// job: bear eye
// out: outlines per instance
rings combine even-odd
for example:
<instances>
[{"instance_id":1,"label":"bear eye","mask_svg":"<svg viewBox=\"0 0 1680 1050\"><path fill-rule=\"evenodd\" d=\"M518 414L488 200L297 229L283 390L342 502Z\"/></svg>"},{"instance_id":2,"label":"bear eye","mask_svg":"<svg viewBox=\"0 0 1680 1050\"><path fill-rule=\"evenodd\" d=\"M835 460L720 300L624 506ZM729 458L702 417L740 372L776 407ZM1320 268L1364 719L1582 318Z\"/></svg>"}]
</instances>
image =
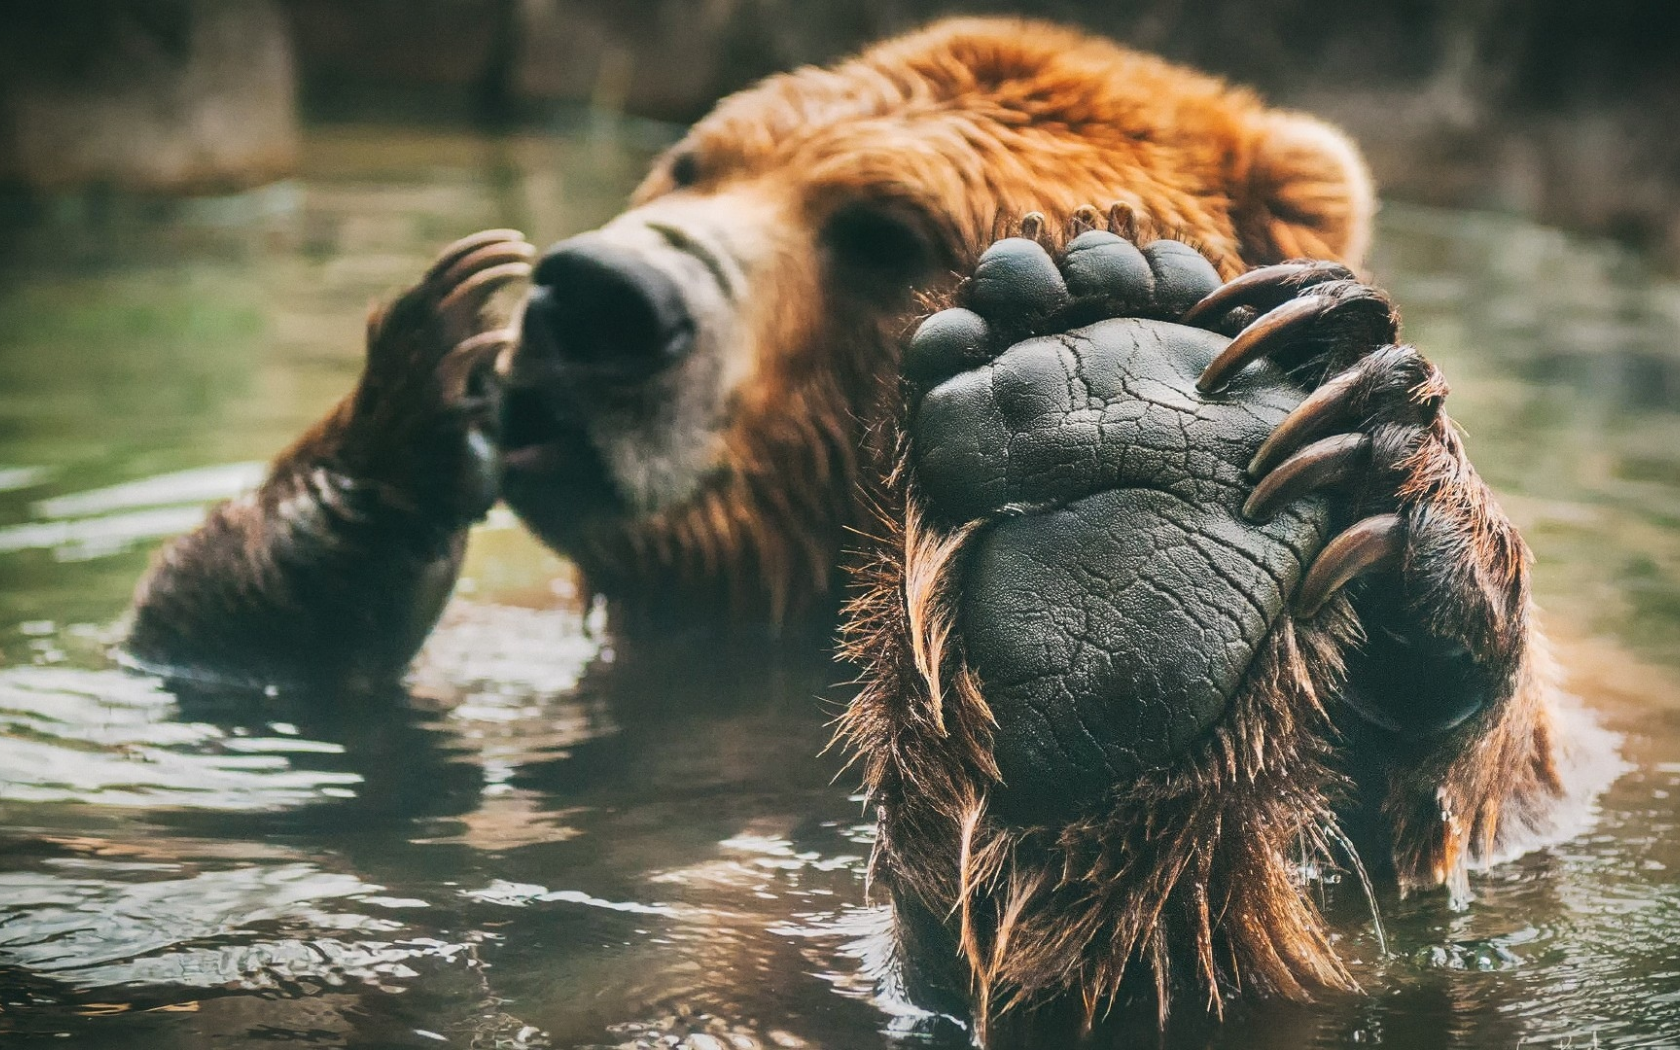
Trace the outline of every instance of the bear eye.
<instances>
[{"instance_id":1,"label":"bear eye","mask_svg":"<svg viewBox=\"0 0 1680 1050\"><path fill-rule=\"evenodd\" d=\"M695 150L686 150L677 154L671 159L668 170L670 178L677 188L685 188L694 186L700 181L702 174L701 164Z\"/></svg>"},{"instance_id":2,"label":"bear eye","mask_svg":"<svg viewBox=\"0 0 1680 1050\"><path fill-rule=\"evenodd\" d=\"M907 216L888 206L871 203L858 203L842 207L831 216L824 230L824 240L834 259L841 265L860 274L901 280L913 277L927 270L932 262L933 248L924 232Z\"/></svg>"}]
</instances>

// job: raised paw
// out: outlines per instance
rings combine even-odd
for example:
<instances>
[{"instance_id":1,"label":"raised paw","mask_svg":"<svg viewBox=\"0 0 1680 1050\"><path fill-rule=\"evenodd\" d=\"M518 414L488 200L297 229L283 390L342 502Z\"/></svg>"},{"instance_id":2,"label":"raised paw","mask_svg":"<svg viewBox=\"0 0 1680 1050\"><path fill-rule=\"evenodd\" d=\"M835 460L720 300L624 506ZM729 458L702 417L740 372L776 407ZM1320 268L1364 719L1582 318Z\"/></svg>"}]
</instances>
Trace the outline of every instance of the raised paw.
<instances>
[{"instance_id":1,"label":"raised paw","mask_svg":"<svg viewBox=\"0 0 1680 1050\"><path fill-rule=\"evenodd\" d=\"M499 490L497 360L517 338L499 292L523 286L529 279L534 250L516 230L486 230L445 247L422 279L368 319L366 370L348 408L352 415L347 453L353 475L381 484L389 494L452 524L475 520L488 510Z\"/></svg>"},{"instance_id":2,"label":"raised paw","mask_svg":"<svg viewBox=\"0 0 1680 1050\"><path fill-rule=\"evenodd\" d=\"M1437 883L1499 841L1502 812L1533 813L1553 786L1541 694L1526 666L1526 551L1470 468L1441 404L1446 384L1414 349L1395 345L1398 324L1388 299L1334 264L1302 262L1261 270L1224 285L1186 246L1087 232L1050 251L1034 225L988 250L949 308L926 319L906 346L903 423L882 505L898 512L851 608L847 652L866 669L841 731L862 758L881 828L872 869L892 894L905 973L928 1001L966 997L981 1024L1018 1004L1073 1003L1088 1021L1142 990L1164 1014L1176 987L1217 1011L1227 991L1303 997L1352 984L1300 874L1337 868L1343 853L1336 804L1350 779L1392 833L1392 867L1408 886Z\"/></svg>"},{"instance_id":3,"label":"raised paw","mask_svg":"<svg viewBox=\"0 0 1680 1050\"><path fill-rule=\"evenodd\" d=\"M1346 601L1334 597L1324 626L1299 630L1290 606L1331 534L1330 500L1309 493L1250 518L1255 486L1248 469L1262 445L1308 398L1296 364L1257 358L1210 387L1199 382L1236 344L1227 332L1182 324L1182 316L1221 288L1216 271L1187 245L1161 240L1139 244L1114 229L1081 232L1061 248L1046 248L1033 226L987 250L949 308L926 319L906 345L904 422L884 502L903 513L864 578L848 629L848 652L865 666L865 688L849 708L841 731L861 756L882 823L873 868L893 895L901 953L914 993L932 1002L965 995L981 1025L1019 1004L1070 1003L1089 1020L1140 989L1162 1010L1181 986L1212 1008L1234 987L1299 997L1349 982L1299 881L1301 858L1330 869L1329 708L1348 626ZM1216 321L1250 317L1281 302L1233 302Z\"/></svg>"},{"instance_id":4,"label":"raised paw","mask_svg":"<svg viewBox=\"0 0 1680 1050\"><path fill-rule=\"evenodd\" d=\"M955 628L997 724L992 750L1001 782L993 804L1020 820L1065 818L1147 771L1169 765L1220 720L1325 539L1328 519L1322 501L1294 499L1258 524L1242 514L1253 489L1246 470L1263 440L1301 404L1306 391L1270 363L1245 369L1211 397L1196 382L1229 347L1226 337L1173 322L1219 286L1214 268L1188 246L1164 239L1138 246L1108 231L1082 232L1055 256L1030 237L1001 240L982 256L954 307L927 318L906 347L905 372L912 386L907 459L922 511L934 528L971 534L955 581Z\"/></svg>"},{"instance_id":5,"label":"raised paw","mask_svg":"<svg viewBox=\"0 0 1680 1050\"><path fill-rule=\"evenodd\" d=\"M1197 386L1213 398L1241 398L1234 384L1256 361L1287 361L1297 379L1317 385L1269 434L1247 466L1255 486L1242 511L1251 521L1264 522L1302 499L1332 496L1336 535L1314 562L1293 601L1297 618L1314 618L1332 595L1359 577L1370 581L1353 596L1368 639L1351 655L1349 699L1361 712L1388 728L1429 735L1452 728L1508 692L1526 635L1526 549L1477 478L1442 407L1449 388L1437 369L1413 347L1398 344L1398 319L1387 297L1332 264L1298 261L1256 270L1216 290L1189 311L1186 321L1216 328L1236 327L1236 336L1203 372Z\"/></svg>"}]
</instances>

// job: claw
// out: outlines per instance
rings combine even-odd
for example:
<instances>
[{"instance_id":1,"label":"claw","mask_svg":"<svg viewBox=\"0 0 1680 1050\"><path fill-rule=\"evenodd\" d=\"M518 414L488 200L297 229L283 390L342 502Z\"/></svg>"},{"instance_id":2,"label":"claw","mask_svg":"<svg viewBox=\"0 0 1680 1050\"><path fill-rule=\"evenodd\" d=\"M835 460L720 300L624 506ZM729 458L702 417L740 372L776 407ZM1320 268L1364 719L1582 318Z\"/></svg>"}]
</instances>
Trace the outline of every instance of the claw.
<instances>
[{"instance_id":1,"label":"claw","mask_svg":"<svg viewBox=\"0 0 1680 1050\"><path fill-rule=\"evenodd\" d=\"M484 245L458 257L436 280L444 288L452 288L473 274L504 263L529 262L534 258L535 250L533 246L523 241L500 241Z\"/></svg>"},{"instance_id":2,"label":"claw","mask_svg":"<svg viewBox=\"0 0 1680 1050\"><path fill-rule=\"evenodd\" d=\"M1338 374L1325 382L1295 408L1264 441L1252 459L1247 469L1249 477L1258 479L1270 471L1302 443L1329 426L1346 418L1349 410L1348 402L1361 378L1357 372L1350 370Z\"/></svg>"},{"instance_id":3,"label":"claw","mask_svg":"<svg viewBox=\"0 0 1680 1050\"><path fill-rule=\"evenodd\" d=\"M1282 342L1310 326L1332 306L1332 299L1321 295L1307 295L1282 304L1263 315L1236 337L1207 367L1197 381L1197 389L1203 393L1210 393L1252 361L1271 352Z\"/></svg>"},{"instance_id":4,"label":"claw","mask_svg":"<svg viewBox=\"0 0 1680 1050\"><path fill-rule=\"evenodd\" d=\"M519 343L517 339L509 339L496 356L494 364L494 374L501 380L506 380L512 375L514 358L519 348Z\"/></svg>"},{"instance_id":5,"label":"claw","mask_svg":"<svg viewBox=\"0 0 1680 1050\"><path fill-rule=\"evenodd\" d=\"M507 262L479 271L450 292L440 303L438 309L440 314L449 315L459 311L476 312L495 292L511 283L528 279L532 269L528 262Z\"/></svg>"},{"instance_id":6,"label":"claw","mask_svg":"<svg viewBox=\"0 0 1680 1050\"><path fill-rule=\"evenodd\" d=\"M500 347L517 339L517 332L512 329L502 328L482 332L462 340L455 348L454 353L464 356L474 356L490 347Z\"/></svg>"},{"instance_id":7,"label":"claw","mask_svg":"<svg viewBox=\"0 0 1680 1050\"><path fill-rule=\"evenodd\" d=\"M1250 271L1225 284L1190 308L1180 320L1180 324L1195 325L1204 320L1220 317L1239 306L1252 306L1268 310L1295 296L1304 285L1323 281L1352 279L1353 273L1339 264L1326 261L1296 261L1264 267Z\"/></svg>"},{"instance_id":8,"label":"claw","mask_svg":"<svg viewBox=\"0 0 1680 1050\"><path fill-rule=\"evenodd\" d=\"M492 329L469 337L459 342L443 363L440 374L443 378L446 394L452 399L471 401L481 400L489 396L491 376L497 374L495 365L507 345L511 345L517 338L517 333L511 329Z\"/></svg>"},{"instance_id":9,"label":"claw","mask_svg":"<svg viewBox=\"0 0 1680 1050\"><path fill-rule=\"evenodd\" d=\"M1105 228L1105 221L1101 213L1094 207L1090 205L1082 205L1073 212L1070 220L1074 234Z\"/></svg>"},{"instance_id":10,"label":"claw","mask_svg":"<svg viewBox=\"0 0 1680 1050\"><path fill-rule=\"evenodd\" d=\"M1138 220L1134 207L1123 201L1116 201L1109 206L1107 216L1108 231L1125 239L1136 241L1138 232Z\"/></svg>"},{"instance_id":11,"label":"claw","mask_svg":"<svg viewBox=\"0 0 1680 1050\"><path fill-rule=\"evenodd\" d=\"M1046 221L1043 213L1035 211L1025 214L1020 221L1018 236L1028 240L1038 241L1043 233Z\"/></svg>"},{"instance_id":12,"label":"claw","mask_svg":"<svg viewBox=\"0 0 1680 1050\"><path fill-rule=\"evenodd\" d=\"M1294 611L1298 617L1309 618L1315 615L1335 592L1356 576L1366 572L1388 568L1397 561L1403 548L1403 525L1399 516L1391 513L1369 517L1356 523L1325 547L1309 570L1294 603Z\"/></svg>"},{"instance_id":13,"label":"claw","mask_svg":"<svg viewBox=\"0 0 1680 1050\"><path fill-rule=\"evenodd\" d=\"M521 231L510 229L493 229L479 232L453 242L441 251L426 276L432 278L444 273L456 262L475 251L488 245L505 242L522 242L526 239Z\"/></svg>"},{"instance_id":14,"label":"claw","mask_svg":"<svg viewBox=\"0 0 1680 1050\"><path fill-rule=\"evenodd\" d=\"M1338 435L1320 440L1298 452L1261 480L1241 509L1244 517L1257 522L1270 520L1278 508L1317 489L1342 482L1364 467L1369 459L1371 439L1364 434L1351 433Z\"/></svg>"},{"instance_id":15,"label":"claw","mask_svg":"<svg viewBox=\"0 0 1680 1050\"><path fill-rule=\"evenodd\" d=\"M495 407L499 402L502 388L501 377L496 368L496 355L485 354L471 360L465 378L463 399L478 407ZM493 416L490 425L496 425Z\"/></svg>"}]
</instances>

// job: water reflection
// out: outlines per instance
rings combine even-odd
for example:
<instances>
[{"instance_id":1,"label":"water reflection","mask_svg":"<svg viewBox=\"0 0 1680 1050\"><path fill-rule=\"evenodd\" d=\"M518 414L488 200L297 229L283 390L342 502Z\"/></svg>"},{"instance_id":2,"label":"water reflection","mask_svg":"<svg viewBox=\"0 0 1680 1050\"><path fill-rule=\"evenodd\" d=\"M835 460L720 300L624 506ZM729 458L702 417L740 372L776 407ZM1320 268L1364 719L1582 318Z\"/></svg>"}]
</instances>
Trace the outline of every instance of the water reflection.
<instances>
[{"instance_id":1,"label":"water reflection","mask_svg":"<svg viewBox=\"0 0 1680 1050\"><path fill-rule=\"evenodd\" d=\"M219 692L107 670L49 666L0 671L0 768L7 768L8 867L0 876L0 964L58 984L56 1002L191 1003L207 991L309 997L326 988L427 991L440 970L475 979L489 943L511 984L494 981L495 992L532 1005L559 1046L590 1041L605 1024L705 1034L704 1016L742 1036L745 1015L789 1025L823 999L824 977L806 976L812 929L765 928L764 909L841 916L855 900L868 838L855 802L830 785L838 763L816 759L831 711L812 699L830 688L837 670L810 639L681 638L621 649L603 646L584 612L462 607L419 675L431 690L334 696ZM864 984L852 989L866 1031L874 1016ZM633 1008L613 1018L579 1005L606 1002ZM745 991L776 993L768 1003L743 999Z\"/></svg>"},{"instance_id":2,"label":"water reflection","mask_svg":"<svg viewBox=\"0 0 1680 1050\"><path fill-rule=\"evenodd\" d=\"M579 599L568 568L498 516L476 534L460 593L406 690L335 695L236 693L124 673L107 653L129 590L156 538L196 520L202 504L252 484L255 468L353 381L362 305L417 272L434 246L474 226L520 225L540 240L592 224L615 209L647 150L587 136L474 137L356 127L314 133L307 176L233 216L184 214L160 230L78 226L20 244L0 287L0 1042L98 1047L227 1045L836 1047L967 1045L962 1030L898 1001L878 974L884 915L865 901L869 826L836 755L821 753L850 672L829 662L822 637L670 632L625 642ZM1680 700L1673 653L1680 652L1680 291L1616 252L1504 220L1390 209L1376 269L1407 309L1408 334L1444 363L1473 454L1537 546L1541 597L1573 689L1625 742L1629 766L1581 835L1475 878L1476 905L1464 912L1437 895L1380 899L1392 951L1378 951L1361 895L1332 886L1325 898L1368 993L1312 1007L1245 1006L1223 1027L1179 1018L1165 1037L1118 1022L1098 1044L1191 1047L1673 1046L1680 1026Z\"/></svg>"}]
</instances>

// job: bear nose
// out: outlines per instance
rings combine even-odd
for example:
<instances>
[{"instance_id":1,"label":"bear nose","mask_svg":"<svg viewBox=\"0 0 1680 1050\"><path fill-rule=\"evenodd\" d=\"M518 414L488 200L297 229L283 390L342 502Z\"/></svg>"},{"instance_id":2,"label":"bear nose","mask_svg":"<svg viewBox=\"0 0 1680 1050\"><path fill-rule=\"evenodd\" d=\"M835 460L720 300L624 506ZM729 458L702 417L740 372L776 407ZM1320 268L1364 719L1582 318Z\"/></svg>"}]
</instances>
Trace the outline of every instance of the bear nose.
<instances>
[{"instance_id":1,"label":"bear nose","mask_svg":"<svg viewBox=\"0 0 1680 1050\"><path fill-rule=\"evenodd\" d=\"M550 351L561 363L610 380L628 383L644 379L682 359L693 348L695 323L681 290L672 278L627 250L576 237L553 246L536 267L523 321L525 345Z\"/></svg>"}]
</instances>

